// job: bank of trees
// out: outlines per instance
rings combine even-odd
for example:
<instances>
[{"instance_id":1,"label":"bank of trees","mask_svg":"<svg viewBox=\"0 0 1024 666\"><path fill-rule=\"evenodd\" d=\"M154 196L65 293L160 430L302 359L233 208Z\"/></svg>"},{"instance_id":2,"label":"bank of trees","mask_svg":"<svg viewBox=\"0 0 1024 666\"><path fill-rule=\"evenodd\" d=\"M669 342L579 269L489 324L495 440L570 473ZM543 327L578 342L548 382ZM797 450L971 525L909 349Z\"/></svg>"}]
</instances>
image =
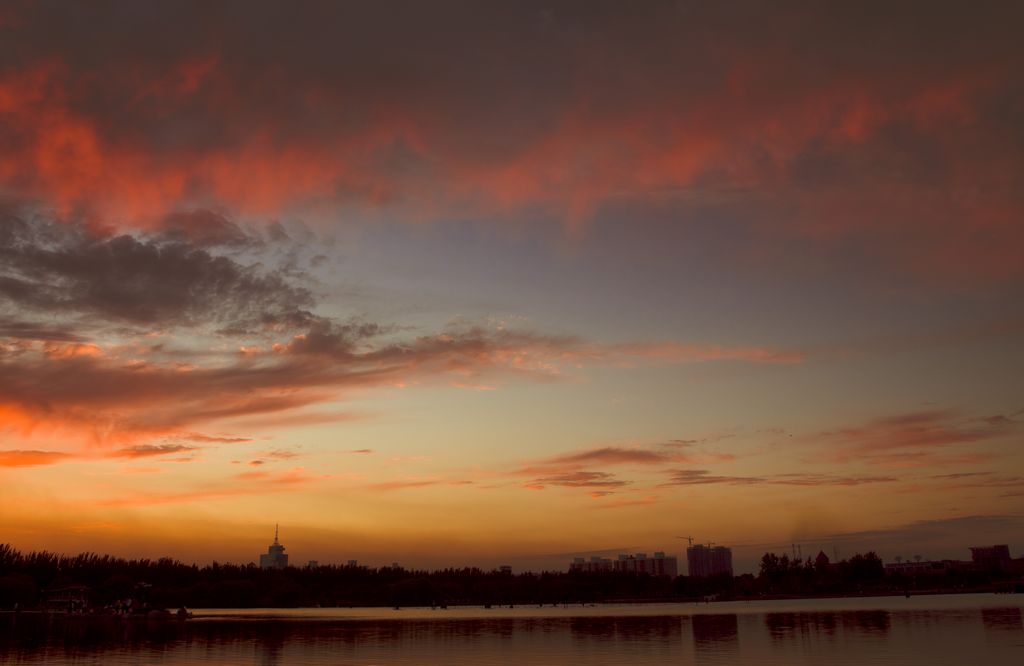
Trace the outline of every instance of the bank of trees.
<instances>
[{"instance_id":1,"label":"bank of trees","mask_svg":"<svg viewBox=\"0 0 1024 666\"><path fill-rule=\"evenodd\" d=\"M761 559L758 578L763 592L770 594L821 594L868 591L888 587L881 558L874 551L863 554L857 554L847 560L832 564L826 559L819 560L792 558L785 554L765 553Z\"/></svg>"},{"instance_id":2,"label":"bank of trees","mask_svg":"<svg viewBox=\"0 0 1024 666\"><path fill-rule=\"evenodd\" d=\"M171 559L126 559L90 553L69 556L46 552L21 553L9 545L0 544L0 608L37 606L56 590L73 585L87 586L90 604L100 606L131 597L162 607L273 607L389 605L394 606L591 603L622 600L666 601L698 599L714 595L724 598L755 598L766 595L856 594L903 589L907 582L885 576L881 561L875 553L859 554L836 564L825 564L766 553L761 560L759 574L708 578L666 577L620 573L553 572L510 574L465 567L428 571L390 567L330 566L263 571L254 565L212 564L200 567Z\"/></svg>"},{"instance_id":3,"label":"bank of trees","mask_svg":"<svg viewBox=\"0 0 1024 666\"><path fill-rule=\"evenodd\" d=\"M468 604L551 604L596 602L611 599L673 599L681 592L673 579L612 573L596 575L556 572L509 574L475 568L453 568L434 571L413 570L397 567L327 566L263 570L252 564L238 565L215 563L201 567L169 559L145 559L131 560L90 553L68 556L45 552L22 553L7 545L0 545L0 607L31 607L43 601L49 593L71 585L86 585L91 605L100 606L127 598L144 598L150 605L166 607L264 607Z\"/></svg>"}]
</instances>

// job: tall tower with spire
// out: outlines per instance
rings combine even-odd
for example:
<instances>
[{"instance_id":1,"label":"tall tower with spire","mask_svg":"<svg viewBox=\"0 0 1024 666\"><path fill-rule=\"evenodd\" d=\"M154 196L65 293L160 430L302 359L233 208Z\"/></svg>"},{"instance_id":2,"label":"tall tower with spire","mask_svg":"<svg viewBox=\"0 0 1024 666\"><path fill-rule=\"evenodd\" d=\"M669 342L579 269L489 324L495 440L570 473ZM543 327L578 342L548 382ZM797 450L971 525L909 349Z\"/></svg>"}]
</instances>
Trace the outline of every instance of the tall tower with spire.
<instances>
[{"instance_id":1,"label":"tall tower with spire","mask_svg":"<svg viewBox=\"0 0 1024 666\"><path fill-rule=\"evenodd\" d=\"M284 553L285 547L279 543L279 526L275 523L275 531L274 542L268 548L268 553L260 555L260 565L261 569L285 569L288 565L288 555Z\"/></svg>"}]
</instances>

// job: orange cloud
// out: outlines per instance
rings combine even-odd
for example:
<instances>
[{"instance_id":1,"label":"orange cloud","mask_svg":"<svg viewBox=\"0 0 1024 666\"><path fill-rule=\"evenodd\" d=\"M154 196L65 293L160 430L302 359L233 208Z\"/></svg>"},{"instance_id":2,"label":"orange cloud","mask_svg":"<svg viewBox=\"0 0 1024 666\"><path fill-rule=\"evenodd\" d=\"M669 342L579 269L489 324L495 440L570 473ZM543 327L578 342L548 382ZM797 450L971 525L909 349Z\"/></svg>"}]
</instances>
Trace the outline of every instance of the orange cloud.
<instances>
[{"instance_id":1,"label":"orange cloud","mask_svg":"<svg viewBox=\"0 0 1024 666\"><path fill-rule=\"evenodd\" d=\"M212 484L187 491L170 493L136 493L131 495L101 500L96 504L106 507L141 506L153 506L167 504L191 503L278 492L292 492L308 484L332 479L330 475L310 475L301 467L296 467L283 472L277 473L262 471L247 472L235 475L229 483Z\"/></svg>"},{"instance_id":2,"label":"orange cloud","mask_svg":"<svg viewBox=\"0 0 1024 666\"><path fill-rule=\"evenodd\" d=\"M63 359L81 356L102 356L103 352L97 345L90 343L47 343L43 349L44 354L49 358L54 359Z\"/></svg>"},{"instance_id":3,"label":"orange cloud","mask_svg":"<svg viewBox=\"0 0 1024 666\"><path fill-rule=\"evenodd\" d=\"M0 467L24 467L48 465L57 463L65 460L69 458L69 454L51 451L25 450L5 450L0 452Z\"/></svg>"},{"instance_id":4,"label":"orange cloud","mask_svg":"<svg viewBox=\"0 0 1024 666\"><path fill-rule=\"evenodd\" d=\"M594 508L609 509L622 508L636 506L645 506L657 504L659 500L658 495L647 495L637 498L620 498L608 500L604 500L596 504Z\"/></svg>"},{"instance_id":5,"label":"orange cloud","mask_svg":"<svg viewBox=\"0 0 1024 666\"><path fill-rule=\"evenodd\" d=\"M389 491L429 487L445 483L438 479L404 479L399 480L377 483L367 486L370 490Z\"/></svg>"}]
</instances>

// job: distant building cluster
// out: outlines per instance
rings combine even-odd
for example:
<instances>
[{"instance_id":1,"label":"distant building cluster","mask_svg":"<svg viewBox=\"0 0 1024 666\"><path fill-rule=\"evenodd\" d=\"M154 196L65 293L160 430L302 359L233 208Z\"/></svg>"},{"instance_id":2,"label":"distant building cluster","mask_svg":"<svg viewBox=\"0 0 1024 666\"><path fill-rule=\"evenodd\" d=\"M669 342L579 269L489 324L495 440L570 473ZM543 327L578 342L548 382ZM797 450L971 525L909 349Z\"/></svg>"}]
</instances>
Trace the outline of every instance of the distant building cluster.
<instances>
[{"instance_id":1,"label":"distant building cluster","mask_svg":"<svg viewBox=\"0 0 1024 666\"><path fill-rule=\"evenodd\" d=\"M693 577L709 577L721 575L733 576L732 553L729 547L698 544L689 546L687 550L688 576Z\"/></svg>"},{"instance_id":2,"label":"distant building cluster","mask_svg":"<svg viewBox=\"0 0 1024 666\"><path fill-rule=\"evenodd\" d=\"M1008 544L979 547L971 547L972 561L977 569L982 570L1005 572L1010 571L1013 561L1010 555Z\"/></svg>"},{"instance_id":3,"label":"distant building cluster","mask_svg":"<svg viewBox=\"0 0 1024 666\"><path fill-rule=\"evenodd\" d=\"M279 542L279 527L275 525L275 534L273 543L268 548L267 553L259 555L259 565L261 569L269 569L280 570L289 567L289 557L285 552L285 547ZM308 569L315 569L319 568L320 564L318 560L309 560L305 566ZM347 560L347 567L355 568L359 566L358 561L354 559ZM507 568L507 573L511 573L511 567L503 566L501 570L504 574ZM392 562L391 568L400 569L399 562Z\"/></svg>"},{"instance_id":4,"label":"distant building cluster","mask_svg":"<svg viewBox=\"0 0 1024 666\"><path fill-rule=\"evenodd\" d=\"M633 555L621 554L614 560L607 558L596 556L591 557L589 561L582 557L576 557L570 565L569 572L585 572L589 573L604 572L619 572L635 574L644 574L674 577L678 575L678 562L676 557L667 555L660 551L655 553L651 559L644 553L637 553Z\"/></svg>"},{"instance_id":5,"label":"distant building cluster","mask_svg":"<svg viewBox=\"0 0 1024 666\"><path fill-rule=\"evenodd\" d=\"M927 560L917 556L913 559L897 559L884 565L885 574L910 576L935 575L950 572L977 572L1024 575L1024 557L1013 559L1007 544L970 547L971 560ZM651 558L644 553L620 554L614 559L598 556L574 558L569 567L570 572L598 573L609 572L675 577L679 574L678 559L658 550ZM709 544L693 544L686 549L688 576L696 578L734 575L731 548ZM275 526L274 541L259 558L260 569L286 569L289 565L289 557L279 539L279 528ZM843 564L832 562L822 550L813 561L818 572L836 570ZM502 574L512 575L511 565L501 565L496 571ZM319 562L311 559L306 566L311 569L318 568ZM349 560L346 566L357 567L357 560ZM400 564L396 562L390 566L398 570Z\"/></svg>"},{"instance_id":6,"label":"distant building cluster","mask_svg":"<svg viewBox=\"0 0 1024 666\"><path fill-rule=\"evenodd\" d=\"M680 574L677 557L667 555L663 552L656 552L652 558L648 558L643 552L632 555L620 554L616 560L598 556L593 556L588 559L577 557L570 565L570 571L594 573L599 572L620 572L674 577ZM711 577L721 575L733 576L732 553L730 547L698 544L690 546L687 550L688 575L692 577Z\"/></svg>"},{"instance_id":7,"label":"distant building cluster","mask_svg":"<svg viewBox=\"0 0 1024 666\"><path fill-rule=\"evenodd\" d=\"M886 573L892 575L900 574L909 576L932 575L956 571L974 571L990 573L1011 573L1024 574L1024 558L1012 559L1008 545L1000 545L970 547L972 560L927 560L917 557L912 560L904 560L900 558L884 565Z\"/></svg>"}]
</instances>

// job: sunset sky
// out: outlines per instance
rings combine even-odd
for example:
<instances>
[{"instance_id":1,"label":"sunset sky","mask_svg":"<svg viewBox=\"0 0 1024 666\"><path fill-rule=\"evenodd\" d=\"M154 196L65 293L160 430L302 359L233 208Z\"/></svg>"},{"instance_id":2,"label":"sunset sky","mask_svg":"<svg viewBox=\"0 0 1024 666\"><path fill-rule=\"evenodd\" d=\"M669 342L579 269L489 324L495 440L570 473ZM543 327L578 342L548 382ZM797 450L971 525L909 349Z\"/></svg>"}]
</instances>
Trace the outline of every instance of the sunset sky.
<instances>
[{"instance_id":1,"label":"sunset sky","mask_svg":"<svg viewBox=\"0 0 1024 666\"><path fill-rule=\"evenodd\" d=\"M271 542L275 522L294 561L565 568L572 555L685 550L681 536L734 546L739 570L749 570L763 550L879 551L883 557L969 557L967 546L1006 542L1019 557L1024 543L1024 3L862 2L375 2L6 2L0 5L0 470L2 539L18 548L249 563Z\"/></svg>"}]
</instances>

